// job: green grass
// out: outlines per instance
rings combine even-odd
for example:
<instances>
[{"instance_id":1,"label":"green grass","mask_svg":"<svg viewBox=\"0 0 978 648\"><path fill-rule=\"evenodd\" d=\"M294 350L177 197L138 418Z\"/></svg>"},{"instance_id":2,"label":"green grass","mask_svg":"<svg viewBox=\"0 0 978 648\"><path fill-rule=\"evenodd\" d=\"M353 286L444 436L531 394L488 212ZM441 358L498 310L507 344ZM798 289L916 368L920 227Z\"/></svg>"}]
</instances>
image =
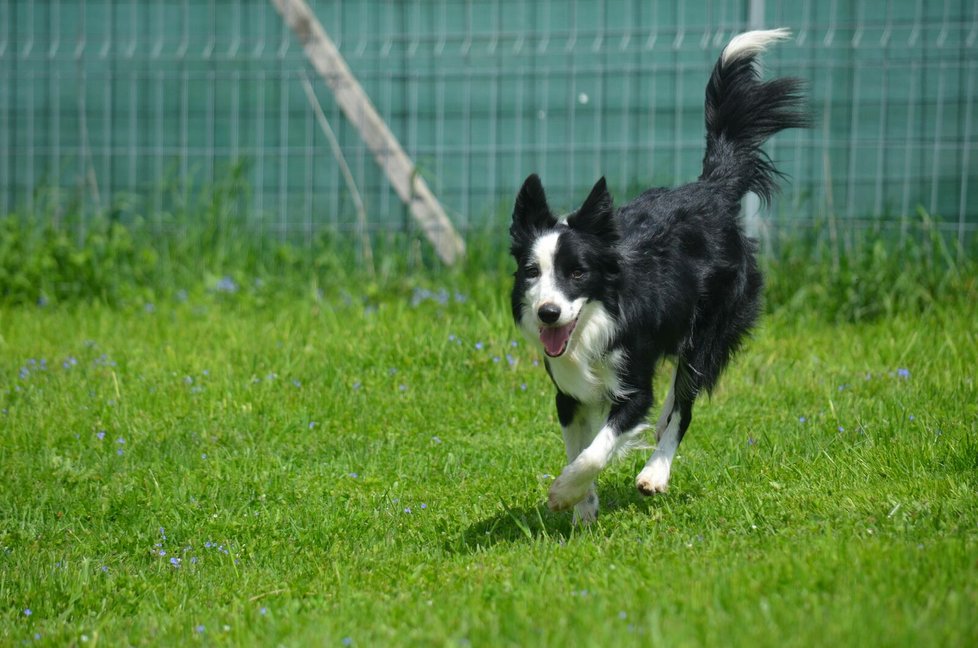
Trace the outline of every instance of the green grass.
<instances>
[{"instance_id":1,"label":"green grass","mask_svg":"<svg viewBox=\"0 0 978 648\"><path fill-rule=\"evenodd\" d=\"M769 315L710 400L703 398L675 465L669 494L645 500L632 487L645 456L636 453L601 476L602 516L590 529L572 529L569 514L552 514L542 505L551 475L559 473L564 455L546 375L522 341L516 348L503 287L494 280L454 278L468 300L412 305L404 294L380 296L365 309L356 298L256 299L192 291L188 300L160 299L152 309L133 299L121 305L0 306L0 645L222 645L725 646L900 645L968 646L978 644L978 415L976 307L970 299L852 325L777 313Z\"/></svg>"}]
</instances>

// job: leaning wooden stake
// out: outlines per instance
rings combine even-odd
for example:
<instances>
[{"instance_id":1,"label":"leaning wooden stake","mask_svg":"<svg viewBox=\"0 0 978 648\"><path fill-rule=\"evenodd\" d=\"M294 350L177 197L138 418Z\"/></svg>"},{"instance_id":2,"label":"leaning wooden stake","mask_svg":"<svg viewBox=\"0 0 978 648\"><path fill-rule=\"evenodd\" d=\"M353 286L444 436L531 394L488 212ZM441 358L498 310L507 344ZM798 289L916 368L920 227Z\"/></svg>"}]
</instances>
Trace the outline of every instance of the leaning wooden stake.
<instances>
[{"instance_id":1,"label":"leaning wooden stake","mask_svg":"<svg viewBox=\"0 0 978 648\"><path fill-rule=\"evenodd\" d=\"M342 56L304 0L270 0L299 39L310 62L332 91L338 105L357 130L394 187L399 197L408 207L443 261L450 266L464 254L464 243L455 231L439 202L417 172L416 168L375 108L361 86L351 72Z\"/></svg>"}]
</instances>

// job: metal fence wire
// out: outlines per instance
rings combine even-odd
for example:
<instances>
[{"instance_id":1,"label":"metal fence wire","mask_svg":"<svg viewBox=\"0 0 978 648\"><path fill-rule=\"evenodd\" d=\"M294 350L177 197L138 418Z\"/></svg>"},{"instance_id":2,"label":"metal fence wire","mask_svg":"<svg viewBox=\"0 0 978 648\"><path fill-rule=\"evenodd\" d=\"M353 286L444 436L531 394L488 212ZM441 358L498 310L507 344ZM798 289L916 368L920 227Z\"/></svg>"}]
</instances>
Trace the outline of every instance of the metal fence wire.
<instances>
[{"instance_id":1,"label":"metal fence wire","mask_svg":"<svg viewBox=\"0 0 978 648\"><path fill-rule=\"evenodd\" d=\"M816 128L779 134L766 149L790 179L781 197L766 210L764 223L790 231L832 218L846 232L877 225L898 230L924 210L938 219L945 233L962 241L978 230L978 139L975 102L978 78L978 4L972 0L718 0L699 2L520 0L364 0L354 3L312 2L315 12L387 123L462 232L500 226L525 175L539 172L555 204L571 208L603 174L620 200L648 185L687 182L699 174L703 147L703 92L712 64L730 37L751 28L789 26L796 36L764 56L765 75L787 74L808 80ZM325 228L347 230L356 227L354 204L301 81L308 76L350 167L374 230L410 229L409 215L270 2L263 0L160 1L112 0L0 0L0 213L32 213L51 220L70 210L79 229L96 213L113 210L121 216L165 214L189 187L209 187L238 167L248 188L242 224L271 237L308 241Z\"/></svg>"}]
</instances>

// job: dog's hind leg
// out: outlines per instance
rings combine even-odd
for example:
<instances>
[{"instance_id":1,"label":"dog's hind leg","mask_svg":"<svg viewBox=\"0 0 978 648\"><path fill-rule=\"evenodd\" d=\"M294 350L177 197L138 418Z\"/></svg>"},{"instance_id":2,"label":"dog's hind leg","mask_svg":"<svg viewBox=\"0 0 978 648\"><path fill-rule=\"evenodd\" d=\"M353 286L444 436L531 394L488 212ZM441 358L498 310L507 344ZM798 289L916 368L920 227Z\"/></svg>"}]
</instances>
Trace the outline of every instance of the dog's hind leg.
<instances>
[{"instance_id":1,"label":"dog's hind leg","mask_svg":"<svg viewBox=\"0 0 978 648\"><path fill-rule=\"evenodd\" d=\"M580 454L593 441L598 429L595 425L593 413L588 408L571 397L559 392L556 399L559 420L561 424L566 451L567 463L571 464ZM593 479L588 487L584 499L574 505L574 523L585 525L594 521L598 515L599 501Z\"/></svg>"},{"instance_id":2,"label":"dog's hind leg","mask_svg":"<svg viewBox=\"0 0 978 648\"><path fill-rule=\"evenodd\" d=\"M673 461L678 447L690 424L693 404L700 388L700 377L684 358L680 357L673 375L672 386L664 404L662 413L656 427L657 440L656 449L636 479L636 487L644 495L667 492Z\"/></svg>"},{"instance_id":3,"label":"dog's hind leg","mask_svg":"<svg viewBox=\"0 0 978 648\"><path fill-rule=\"evenodd\" d=\"M669 422L669 419L673 409L675 401L675 392L676 370L674 367L669 390L662 406L661 412L655 428L657 441L661 439Z\"/></svg>"}]
</instances>

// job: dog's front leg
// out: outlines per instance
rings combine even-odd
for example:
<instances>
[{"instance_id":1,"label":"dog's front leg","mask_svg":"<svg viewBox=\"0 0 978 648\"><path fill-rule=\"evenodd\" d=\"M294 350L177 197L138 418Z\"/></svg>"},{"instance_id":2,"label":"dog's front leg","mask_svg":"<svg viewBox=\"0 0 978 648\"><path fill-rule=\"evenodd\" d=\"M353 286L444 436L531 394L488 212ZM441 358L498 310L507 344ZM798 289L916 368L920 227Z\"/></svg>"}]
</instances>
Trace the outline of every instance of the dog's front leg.
<instances>
[{"instance_id":1,"label":"dog's front leg","mask_svg":"<svg viewBox=\"0 0 978 648\"><path fill-rule=\"evenodd\" d=\"M604 426L588 446L566 465L549 490L548 505L552 511L562 511L584 501L597 476L610 461L614 454L617 434L609 426ZM594 509L596 509L596 496Z\"/></svg>"},{"instance_id":2,"label":"dog's front leg","mask_svg":"<svg viewBox=\"0 0 978 648\"><path fill-rule=\"evenodd\" d=\"M627 446L634 444L641 431L645 429L644 420L651 403L651 391L638 391L631 394L627 400L612 404L606 420L589 445L580 452L563 470L549 490L548 505L552 511L563 511L585 500L597 476L610 462L614 456ZM594 507L596 513L597 499L595 495Z\"/></svg>"}]
</instances>

